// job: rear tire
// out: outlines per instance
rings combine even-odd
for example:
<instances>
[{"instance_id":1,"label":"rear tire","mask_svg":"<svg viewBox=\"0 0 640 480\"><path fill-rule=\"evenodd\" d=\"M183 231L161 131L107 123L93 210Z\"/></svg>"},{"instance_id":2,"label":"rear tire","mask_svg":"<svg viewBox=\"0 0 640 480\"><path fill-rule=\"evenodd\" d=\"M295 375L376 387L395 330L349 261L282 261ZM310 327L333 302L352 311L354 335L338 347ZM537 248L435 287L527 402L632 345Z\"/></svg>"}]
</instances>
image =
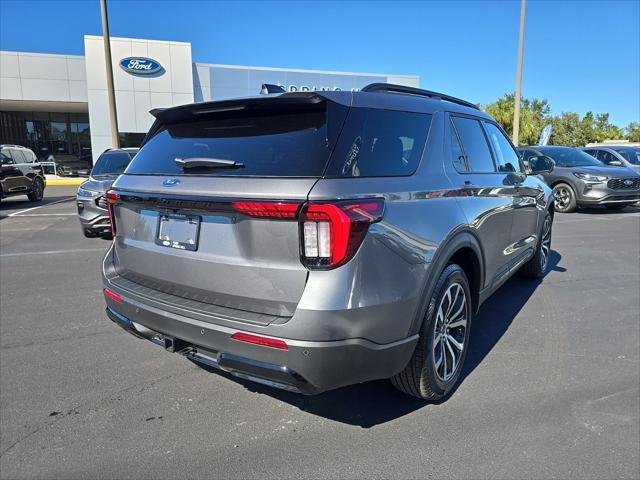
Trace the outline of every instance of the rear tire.
<instances>
[{"instance_id":1,"label":"rear tire","mask_svg":"<svg viewBox=\"0 0 640 480\"><path fill-rule=\"evenodd\" d=\"M41 201L44 196L44 185L41 179L37 178L33 180L31 192L27 195L30 202L34 202Z\"/></svg>"},{"instance_id":2,"label":"rear tire","mask_svg":"<svg viewBox=\"0 0 640 480\"><path fill-rule=\"evenodd\" d=\"M392 384L402 392L425 400L438 401L447 396L458 382L468 348L469 336L472 312L471 295L468 280L463 269L455 264L449 264L439 277L425 314L420 331L418 343L411 359L403 371L391 378Z\"/></svg>"},{"instance_id":3,"label":"rear tire","mask_svg":"<svg viewBox=\"0 0 640 480\"><path fill-rule=\"evenodd\" d=\"M547 272L550 252L552 229L552 218L549 212L546 212L544 217L540 240L538 243L534 256L526 263L522 266L519 272L522 276L529 278L541 278L545 276Z\"/></svg>"},{"instance_id":4,"label":"rear tire","mask_svg":"<svg viewBox=\"0 0 640 480\"><path fill-rule=\"evenodd\" d=\"M633 204L605 204L605 208L612 211L618 211L622 210L627 207Z\"/></svg>"},{"instance_id":5,"label":"rear tire","mask_svg":"<svg viewBox=\"0 0 640 480\"><path fill-rule=\"evenodd\" d=\"M576 195L572 187L566 183L558 183L553 188L554 206L556 212L565 213L570 213L576 210L577 204Z\"/></svg>"}]
</instances>

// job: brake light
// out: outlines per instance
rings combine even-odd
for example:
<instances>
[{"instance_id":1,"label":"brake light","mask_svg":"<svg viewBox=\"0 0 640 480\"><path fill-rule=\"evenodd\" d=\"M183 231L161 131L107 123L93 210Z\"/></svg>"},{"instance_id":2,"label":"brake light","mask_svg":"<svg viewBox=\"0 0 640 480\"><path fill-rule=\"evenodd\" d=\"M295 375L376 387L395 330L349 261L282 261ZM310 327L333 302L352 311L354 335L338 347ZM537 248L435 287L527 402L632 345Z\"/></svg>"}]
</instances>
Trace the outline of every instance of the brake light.
<instances>
[{"instance_id":1,"label":"brake light","mask_svg":"<svg viewBox=\"0 0 640 480\"><path fill-rule=\"evenodd\" d=\"M107 202L107 207L111 228L111 233L114 238L116 234L116 227L114 211L113 205L119 200L120 196L116 192L112 191L108 191L105 195Z\"/></svg>"},{"instance_id":2,"label":"brake light","mask_svg":"<svg viewBox=\"0 0 640 480\"><path fill-rule=\"evenodd\" d=\"M232 202L232 206L234 210L245 215L253 217L281 219L295 219L300 204L298 203L272 202Z\"/></svg>"},{"instance_id":3,"label":"brake light","mask_svg":"<svg viewBox=\"0 0 640 480\"><path fill-rule=\"evenodd\" d=\"M288 350L288 345L282 340L268 337L264 337L241 332L235 332L231 337L231 339L244 342L283 350Z\"/></svg>"},{"instance_id":4,"label":"brake light","mask_svg":"<svg viewBox=\"0 0 640 480\"><path fill-rule=\"evenodd\" d=\"M368 230L369 225L382 219L384 208L384 199L368 199L367 200L343 201L328 203L309 203L303 207L300 216L302 247L301 256L303 264L310 269L331 269L346 263L354 256L361 244Z\"/></svg>"},{"instance_id":5,"label":"brake light","mask_svg":"<svg viewBox=\"0 0 640 480\"><path fill-rule=\"evenodd\" d=\"M103 293L106 297L111 299L118 303L122 303L123 301L121 296L107 288L103 288Z\"/></svg>"}]
</instances>

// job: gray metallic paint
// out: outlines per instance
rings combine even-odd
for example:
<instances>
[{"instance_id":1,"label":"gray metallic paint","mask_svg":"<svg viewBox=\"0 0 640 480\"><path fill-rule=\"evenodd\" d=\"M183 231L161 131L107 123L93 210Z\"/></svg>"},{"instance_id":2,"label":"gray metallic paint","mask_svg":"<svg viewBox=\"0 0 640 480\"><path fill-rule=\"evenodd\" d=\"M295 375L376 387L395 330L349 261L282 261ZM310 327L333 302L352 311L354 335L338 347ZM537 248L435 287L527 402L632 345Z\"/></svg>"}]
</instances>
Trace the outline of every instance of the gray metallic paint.
<instances>
[{"instance_id":1,"label":"gray metallic paint","mask_svg":"<svg viewBox=\"0 0 640 480\"><path fill-rule=\"evenodd\" d=\"M107 303L139 324L213 349L290 367L322 390L354 382L389 377L404 368L414 348L418 329L437 276L458 248L468 248L477 255L480 268L475 307L511 275L521 263L533 254L545 210L550 206L551 190L536 176L514 179L512 174L458 174L450 163L447 138L448 113L442 109L444 102L394 94L329 92L322 95L365 106L430 112L434 115L422 160L415 175L409 177L292 179L231 177L182 177L179 187L161 187L168 176L121 176L113 186L120 190L234 198L320 201L353 198L384 197L385 213L382 221L372 225L355 257L339 268L325 271L305 270L298 259L298 223L238 218L234 215L205 217L199 252L174 251L151 243L152 227L133 206L115 207L118 234L104 261L104 285L126 298L124 304ZM119 287L115 279L127 269L154 279L162 284L201 294L200 290L210 292L215 301L239 309L235 320L211 315L205 323L192 311ZM287 352L230 341L228 335L238 330L284 339L294 347ZM243 310L280 316L261 324L241 320ZM466 107L444 104L447 109L489 119L485 114ZM312 353L306 358L299 357L303 349Z\"/></svg>"}]
</instances>

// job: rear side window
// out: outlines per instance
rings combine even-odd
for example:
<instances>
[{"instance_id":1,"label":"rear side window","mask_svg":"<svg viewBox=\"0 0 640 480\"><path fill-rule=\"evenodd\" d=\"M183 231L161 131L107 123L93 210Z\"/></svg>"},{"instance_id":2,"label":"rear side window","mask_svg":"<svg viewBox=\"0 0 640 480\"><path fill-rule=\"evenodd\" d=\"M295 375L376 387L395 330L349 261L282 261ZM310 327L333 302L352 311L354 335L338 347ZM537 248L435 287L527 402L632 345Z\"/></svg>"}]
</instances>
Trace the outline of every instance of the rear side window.
<instances>
[{"instance_id":1,"label":"rear side window","mask_svg":"<svg viewBox=\"0 0 640 480\"><path fill-rule=\"evenodd\" d=\"M469 171L480 173L484 173L495 172L495 169L490 150L480 124L478 120L462 117L454 117L452 119L459 137L462 143Z\"/></svg>"},{"instance_id":2,"label":"rear side window","mask_svg":"<svg viewBox=\"0 0 640 480\"><path fill-rule=\"evenodd\" d=\"M498 166L498 171L503 172L520 172L519 158L511 144L504 134L496 125L487 122L483 122L495 155L496 162Z\"/></svg>"},{"instance_id":3,"label":"rear side window","mask_svg":"<svg viewBox=\"0 0 640 480\"><path fill-rule=\"evenodd\" d=\"M321 101L314 103L277 103L262 105L251 105L208 114L194 114L179 123L167 124L144 145L127 168L125 174L195 175L221 176L314 177L322 175L345 117L347 108L332 102ZM213 159L228 160L243 164L243 168L212 168L202 167L183 169L174 163L176 159Z\"/></svg>"},{"instance_id":4,"label":"rear side window","mask_svg":"<svg viewBox=\"0 0 640 480\"><path fill-rule=\"evenodd\" d=\"M326 177L371 177L406 176L414 173L421 159L428 133L432 116L428 114L361 108L351 108L326 173Z\"/></svg>"},{"instance_id":5,"label":"rear side window","mask_svg":"<svg viewBox=\"0 0 640 480\"><path fill-rule=\"evenodd\" d=\"M131 158L127 153L120 151L104 152L98 159L91 173L94 177L115 175L119 175L123 173L130 162Z\"/></svg>"}]
</instances>

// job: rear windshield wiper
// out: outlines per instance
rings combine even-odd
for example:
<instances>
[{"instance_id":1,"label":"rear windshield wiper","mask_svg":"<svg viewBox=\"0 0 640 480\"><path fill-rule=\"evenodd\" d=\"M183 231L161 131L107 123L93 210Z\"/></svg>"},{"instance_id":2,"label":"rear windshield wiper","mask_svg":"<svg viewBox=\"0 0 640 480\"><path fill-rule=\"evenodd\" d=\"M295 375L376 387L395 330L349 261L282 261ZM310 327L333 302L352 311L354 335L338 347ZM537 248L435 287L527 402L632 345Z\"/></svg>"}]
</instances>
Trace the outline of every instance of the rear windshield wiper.
<instances>
[{"instance_id":1,"label":"rear windshield wiper","mask_svg":"<svg viewBox=\"0 0 640 480\"><path fill-rule=\"evenodd\" d=\"M184 169L193 168L243 168L245 163L238 162L231 160L211 158L201 157L193 157L189 158L175 158L175 164Z\"/></svg>"}]
</instances>

